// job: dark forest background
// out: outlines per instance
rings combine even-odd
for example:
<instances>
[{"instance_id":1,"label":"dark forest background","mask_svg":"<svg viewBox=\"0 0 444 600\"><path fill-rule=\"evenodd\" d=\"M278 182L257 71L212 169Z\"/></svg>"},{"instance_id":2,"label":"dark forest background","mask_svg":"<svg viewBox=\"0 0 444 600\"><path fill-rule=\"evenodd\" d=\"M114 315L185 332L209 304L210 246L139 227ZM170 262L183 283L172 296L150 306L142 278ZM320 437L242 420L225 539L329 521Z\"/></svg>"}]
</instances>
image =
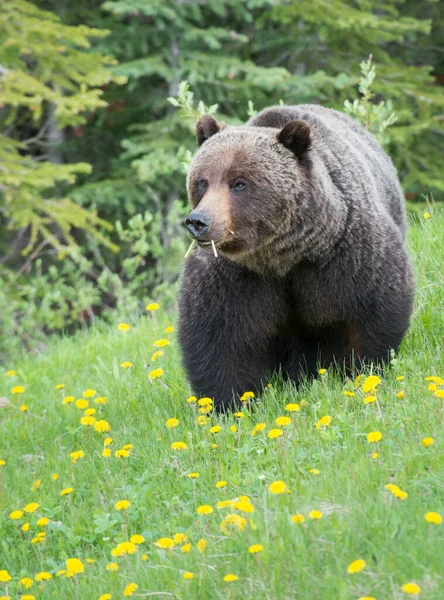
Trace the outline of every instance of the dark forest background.
<instances>
[{"instance_id":1,"label":"dark forest background","mask_svg":"<svg viewBox=\"0 0 444 600\"><path fill-rule=\"evenodd\" d=\"M0 360L21 349L40 350L50 334L83 328L100 316L106 319L116 310L125 315L159 296L171 301L187 241L180 224L186 211L185 169L195 145L194 128L195 117L208 110L230 124L244 122L252 113L272 104L318 103L352 113L377 134L396 165L408 202L444 200L443 156L444 144L444 47L443 4L433 0L346 0L125 0L119 1L73 0L9 0L0 4Z\"/></svg>"}]
</instances>

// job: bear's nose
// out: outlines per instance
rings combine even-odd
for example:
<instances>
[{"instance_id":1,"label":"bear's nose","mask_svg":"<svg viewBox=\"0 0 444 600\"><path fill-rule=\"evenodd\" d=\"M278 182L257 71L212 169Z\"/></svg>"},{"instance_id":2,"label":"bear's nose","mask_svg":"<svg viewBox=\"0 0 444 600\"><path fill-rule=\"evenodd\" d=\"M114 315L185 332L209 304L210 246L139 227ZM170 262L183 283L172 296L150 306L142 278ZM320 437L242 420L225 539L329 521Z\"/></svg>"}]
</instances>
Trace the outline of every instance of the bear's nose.
<instances>
[{"instance_id":1,"label":"bear's nose","mask_svg":"<svg viewBox=\"0 0 444 600\"><path fill-rule=\"evenodd\" d=\"M209 217L202 213L196 213L192 212L186 219L185 224L188 230L194 238L198 240L202 238L209 229L211 225L212 221Z\"/></svg>"}]
</instances>

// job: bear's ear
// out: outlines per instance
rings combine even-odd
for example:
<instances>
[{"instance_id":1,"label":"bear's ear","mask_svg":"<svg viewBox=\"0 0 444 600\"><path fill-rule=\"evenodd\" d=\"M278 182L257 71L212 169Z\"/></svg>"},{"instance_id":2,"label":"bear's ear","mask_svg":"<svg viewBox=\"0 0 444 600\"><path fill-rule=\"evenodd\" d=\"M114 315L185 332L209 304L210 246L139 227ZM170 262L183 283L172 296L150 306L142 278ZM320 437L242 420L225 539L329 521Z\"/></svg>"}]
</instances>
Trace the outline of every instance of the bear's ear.
<instances>
[{"instance_id":1,"label":"bear's ear","mask_svg":"<svg viewBox=\"0 0 444 600\"><path fill-rule=\"evenodd\" d=\"M225 128L225 123L218 123L214 118L214 117L208 114L206 114L200 117L196 125L196 134L199 147L208 139L220 131Z\"/></svg>"},{"instance_id":2,"label":"bear's ear","mask_svg":"<svg viewBox=\"0 0 444 600\"><path fill-rule=\"evenodd\" d=\"M292 120L285 125L277 135L278 141L295 154L299 158L309 149L311 144L310 131L310 126L305 120Z\"/></svg>"}]
</instances>

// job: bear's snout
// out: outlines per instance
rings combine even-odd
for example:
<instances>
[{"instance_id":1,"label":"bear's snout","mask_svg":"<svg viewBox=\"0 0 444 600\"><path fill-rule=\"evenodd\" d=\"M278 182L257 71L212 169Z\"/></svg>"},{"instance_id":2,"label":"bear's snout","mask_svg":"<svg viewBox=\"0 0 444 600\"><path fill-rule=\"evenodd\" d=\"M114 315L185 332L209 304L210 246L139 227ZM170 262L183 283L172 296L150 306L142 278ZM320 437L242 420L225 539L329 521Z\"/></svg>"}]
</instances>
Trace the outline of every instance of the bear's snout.
<instances>
[{"instance_id":1,"label":"bear's snout","mask_svg":"<svg viewBox=\"0 0 444 600\"><path fill-rule=\"evenodd\" d=\"M185 219L185 224L188 230L194 239L198 240L202 240L205 235L208 231L212 223L212 219L208 216L201 212L193 212Z\"/></svg>"}]
</instances>

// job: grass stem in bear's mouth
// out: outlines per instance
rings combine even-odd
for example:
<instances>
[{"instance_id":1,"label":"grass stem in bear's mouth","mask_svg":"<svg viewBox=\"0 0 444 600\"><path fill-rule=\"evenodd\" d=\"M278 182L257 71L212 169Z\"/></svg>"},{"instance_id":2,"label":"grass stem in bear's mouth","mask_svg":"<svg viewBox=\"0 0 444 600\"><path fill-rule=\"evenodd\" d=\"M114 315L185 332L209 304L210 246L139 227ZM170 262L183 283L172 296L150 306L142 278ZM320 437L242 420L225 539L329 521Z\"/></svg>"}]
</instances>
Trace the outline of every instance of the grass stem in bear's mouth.
<instances>
[{"instance_id":1,"label":"grass stem in bear's mouth","mask_svg":"<svg viewBox=\"0 0 444 600\"><path fill-rule=\"evenodd\" d=\"M211 240L211 242L214 254L217 259L218 255L215 245L214 240Z\"/></svg>"},{"instance_id":2,"label":"grass stem in bear's mouth","mask_svg":"<svg viewBox=\"0 0 444 600\"><path fill-rule=\"evenodd\" d=\"M191 251L194 246L196 242L194 239L193 239L185 255L185 258L187 258L191 252Z\"/></svg>"}]
</instances>

